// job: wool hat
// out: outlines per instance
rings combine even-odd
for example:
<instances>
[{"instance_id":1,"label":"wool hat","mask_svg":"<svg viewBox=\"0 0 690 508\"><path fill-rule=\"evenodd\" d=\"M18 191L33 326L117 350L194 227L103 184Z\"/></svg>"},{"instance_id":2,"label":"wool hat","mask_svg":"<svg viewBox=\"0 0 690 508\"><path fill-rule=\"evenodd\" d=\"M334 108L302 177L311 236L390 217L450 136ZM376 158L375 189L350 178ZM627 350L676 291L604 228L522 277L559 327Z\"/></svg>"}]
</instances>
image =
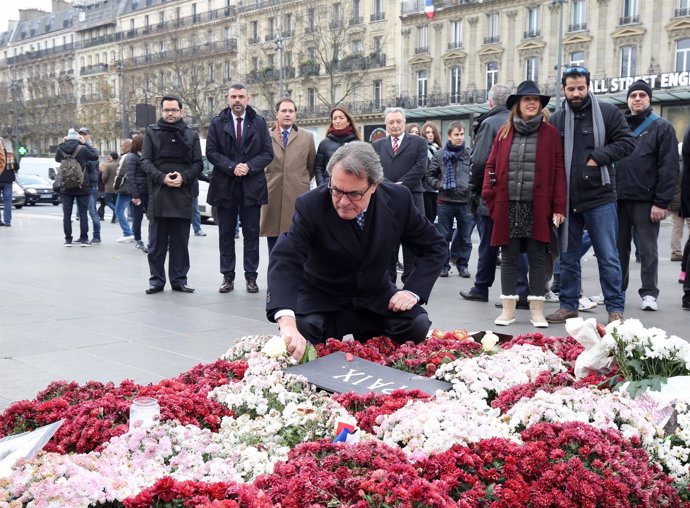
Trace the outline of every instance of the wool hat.
<instances>
[{"instance_id":1,"label":"wool hat","mask_svg":"<svg viewBox=\"0 0 690 508\"><path fill-rule=\"evenodd\" d=\"M506 102L506 108L510 110L516 102L520 100L521 97L526 96L535 96L539 97L541 104L543 110L549 103L551 97L546 95L542 95L538 87L534 81L530 80L526 80L519 84L515 93L509 96Z\"/></svg>"},{"instance_id":2,"label":"wool hat","mask_svg":"<svg viewBox=\"0 0 690 508\"><path fill-rule=\"evenodd\" d=\"M80 138L79 133L74 129L70 128L68 131L67 138L69 140L79 140Z\"/></svg>"},{"instance_id":3,"label":"wool hat","mask_svg":"<svg viewBox=\"0 0 690 508\"><path fill-rule=\"evenodd\" d=\"M633 91L644 91L648 95L651 101L652 95L652 90L649 84L645 81L640 79L634 82L628 89L626 98L628 98Z\"/></svg>"}]
</instances>

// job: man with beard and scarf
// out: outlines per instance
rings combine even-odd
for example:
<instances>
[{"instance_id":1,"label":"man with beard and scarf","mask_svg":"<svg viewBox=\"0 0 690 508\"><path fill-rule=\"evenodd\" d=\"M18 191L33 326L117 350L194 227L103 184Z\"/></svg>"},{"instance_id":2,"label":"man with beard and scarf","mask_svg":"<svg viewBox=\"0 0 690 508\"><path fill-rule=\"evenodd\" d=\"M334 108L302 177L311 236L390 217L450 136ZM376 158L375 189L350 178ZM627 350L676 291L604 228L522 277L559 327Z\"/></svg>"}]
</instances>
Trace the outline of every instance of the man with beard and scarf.
<instances>
[{"instance_id":1,"label":"man with beard and scarf","mask_svg":"<svg viewBox=\"0 0 690 508\"><path fill-rule=\"evenodd\" d=\"M448 139L444 147L435 154L431 161L425 176L425 183L430 187L439 191L437 201L437 228L446 241L450 242L453 234L453 222L456 221L461 248L457 260L457 267L459 274L465 272L469 275L467 267L472 250L471 234L474 223L469 204L470 198L469 182L470 178L470 154L465 145L465 135L464 126L459 122L453 122L447 130ZM447 258L439 276L447 277L450 269L449 258Z\"/></svg>"},{"instance_id":2,"label":"man with beard and scarf","mask_svg":"<svg viewBox=\"0 0 690 508\"><path fill-rule=\"evenodd\" d=\"M150 201L147 213L149 220L149 246L148 259L150 270L150 285L145 293L153 294L163 291L166 281L164 263L169 250L168 274L171 286L174 291L193 294L194 290L187 285L187 276L190 266L188 246L194 197L198 192L198 178L203 168L201 148L198 134L187 126L183 119L183 103L175 96L164 96L161 101L161 117L156 124L150 125L146 130L141 157L141 166L147 175Z\"/></svg>"},{"instance_id":3,"label":"man with beard and scarf","mask_svg":"<svg viewBox=\"0 0 690 508\"><path fill-rule=\"evenodd\" d=\"M633 228L637 231L640 249L640 264L641 287L638 292L642 300L641 310L658 311L658 239L660 222L665 218L669 204L674 196L676 180L679 172L679 159L677 155L677 136L671 123L653 113L651 105L652 89L646 81L638 80L629 87L627 94L629 113L625 118L635 137L635 151L629 156L617 163L616 187L618 203L618 250L622 273L622 289L626 291L629 280L629 263Z\"/></svg>"},{"instance_id":4,"label":"man with beard and scarf","mask_svg":"<svg viewBox=\"0 0 690 508\"><path fill-rule=\"evenodd\" d=\"M560 308L545 318L550 323L562 323L569 318L577 317L581 285L581 246L583 230L588 230L598 265L600 282L608 315L608 322L624 319L625 293L622 288L622 273L617 248L617 231L618 227L614 163L630 155L635 147L633 135L622 113L613 105L598 102L593 93L589 91L590 75L586 68L578 66L566 67L562 77L562 87L565 98L563 108L552 115L550 122L557 127L563 137L566 179L568 190L566 223L559 230L560 268Z\"/></svg>"},{"instance_id":5,"label":"man with beard and scarf","mask_svg":"<svg viewBox=\"0 0 690 508\"><path fill-rule=\"evenodd\" d=\"M274 154L271 138L265 120L249 105L250 97L245 85L238 83L230 86L227 97L228 106L212 119L208 131L205 155L214 167L206 201L217 210L219 236L220 268L223 278L219 293L233 292L236 260L234 240L238 215L242 227L244 247L243 265L247 292L258 293L257 279L259 262L260 207L268 203L268 190L265 169L273 160Z\"/></svg>"}]
</instances>

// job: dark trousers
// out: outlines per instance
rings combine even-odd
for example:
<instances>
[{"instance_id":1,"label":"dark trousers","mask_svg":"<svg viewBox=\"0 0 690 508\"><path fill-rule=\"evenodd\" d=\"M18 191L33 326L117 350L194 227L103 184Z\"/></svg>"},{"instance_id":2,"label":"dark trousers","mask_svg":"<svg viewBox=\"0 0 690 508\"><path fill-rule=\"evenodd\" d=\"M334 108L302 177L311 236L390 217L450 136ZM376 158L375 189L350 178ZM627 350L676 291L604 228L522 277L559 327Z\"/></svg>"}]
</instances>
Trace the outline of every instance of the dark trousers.
<instances>
[{"instance_id":1,"label":"dark trousers","mask_svg":"<svg viewBox=\"0 0 690 508\"><path fill-rule=\"evenodd\" d=\"M688 263L690 263L690 238L688 238L685 244L683 255L681 271L685 272L687 271ZM682 299L682 304L686 306L690 306L690 277L686 276L683 285L683 289L684 293Z\"/></svg>"},{"instance_id":2,"label":"dark trousers","mask_svg":"<svg viewBox=\"0 0 690 508\"><path fill-rule=\"evenodd\" d=\"M631 242L633 238L633 227L637 232L639 241L641 286L638 292L640 297L649 296L657 298L659 294L658 283L658 238L660 223L650 221L650 215L652 203L640 201L618 200L618 232L617 243L622 275L622 289L626 292L629 282L629 266L631 250Z\"/></svg>"},{"instance_id":3,"label":"dark trousers","mask_svg":"<svg viewBox=\"0 0 690 508\"><path fill-rule=\"evenodd\" d=\"M140 205L133 205L133 214L132 231L136 242L141 241L141 226L143 219L143 217L147 210L148 202L148 194L143 194L139 196L141 201Z\"/></svg>"},{"instance_id":4,"label":"dark trousers","mask_svg":"<svg viewBox=\"0 0 690 508\"><path fill-rule=\"evenodd\" d=\"M526 250L529 268L529 296L544 296L546 283L546 269L547 243L528 238L515 238L509 240L508 244L502 247L501 282L503 295L517 295L517 283L520 263L525 261L522 252Z\"/></svg>"},{"instance_id":5,"label":"dark trousers","mask_svg":"<svg viewBox=\"0 0 690 508\"><path fill-rule=\"evenodd\" d=\"M234 281L236 260L235 249L235 231L238 215L241 223L243 241L243 261L245 278L254 280L258 277L259 255L259 240L260 206L245 206L242 185L236 185L234 189L231 203L229 207L218 207L219 248L220 252L220 270L226 280Z\"/></svg>"},{"instance_id":6,"label":"dark trousers","mask_svg":"<svg viewBox=\"0 0 690 508\"><path fill-rule=\"evenodd\" d=\"M90 195L80 195L76 196L62 193L63 219L63 228L66 241L72 241L72 230L71 217L74 203L76 200L80 227L80 236L79 240L88 240L88 211Z\"/></svg>"},{"instance_id":7,"label":"dark trousers","mask_svg":"<svg viewBox=\"0 0 690 508\"><path fill-rule=\"evenodd\" d=\"M164 265L167 253L169 252L168 273L171 286L187 285L187 275L190 265L188 246L190 231L191 219L171 218L164 218L154 217L149 224L149 244L148 259L150 271L150 277L149 281L151 286L161 287L165 286L166 281Z\"/></svg>"},{"instance_id":8,"label":"dark trousers","mask_svg":"<svg viewBox=\"0 0 690 508\"><path fill-rule=\"evenodd\" d=\"M376 314L366 309L358 309L333 312L295 315L299 332L312 344L324 342L329 338L335 338L339 340L346 334L352 334L357 341L364 341L377 336L387 336L399 344L409 340L418 343L425 339L431 323L425 310L415 316L406 316L406 312L394 317L389 317Z\"/></svg>"},{"instance_id":9,"label":"dark trousers","mask_svg":"<svg viewBox=\"0 0 690 508\"><path fill-rule=\"evenodd\" d=\"M424 213L428 220L433 223L435 222L437 215L437 204L438 192L425 191L423 192L424 208Z\"/></svg>"},{"instance_id":10,"label":"dark trousers","mask_svg":"<svg viewBox=\"0 0 690 508\"><path fill-rule=\"evenodd\" d=\"M269 257L278 239L278 236L270 236L272 237L267 237L267 242Z\"/></svg>"},{"instance_id":11,"label":"dark trousers","mask_svg":"<svg viewBox=\"0 0 690 508\"><path fill-rule=\"evenodd\" d=\"M404 285L416 263L417 256L409 249L403 246L403 265L404 269L401 279ZM398 254L400 249L400 245L399 243L392 253L389 268L389 275L392 282L395 283L397 279L396 263L398 262ZM413 192L412 195L413 201L417 209L424 215L425 214L423 193L419 192Z\"/></svg>"}]
</instances>

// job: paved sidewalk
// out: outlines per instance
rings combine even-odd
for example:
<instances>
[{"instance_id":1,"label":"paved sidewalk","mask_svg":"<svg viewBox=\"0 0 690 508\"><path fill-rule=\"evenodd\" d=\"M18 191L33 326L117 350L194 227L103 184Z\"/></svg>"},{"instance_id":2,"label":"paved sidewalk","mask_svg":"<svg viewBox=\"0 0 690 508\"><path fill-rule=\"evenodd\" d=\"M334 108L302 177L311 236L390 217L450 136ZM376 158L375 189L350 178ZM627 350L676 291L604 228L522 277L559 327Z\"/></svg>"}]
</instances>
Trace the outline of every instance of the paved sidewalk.
<instances>
[{"instance_id":1,"label":"paved sidewalk","mask_svg":"<svg viewBox=\"0 0 690 508\"><path fill-rule=\"evenodd\" d=\"M278 328L266 320L264 310L267 258L265 241L261 244L260 294L247 294L241 275L232 294L218 294L220 282L216 226L204 226L207 237L190 237L191 267L189 285L197 289L195 294L174 293L167 287L164 293L148 296L143 292L148 285L148 268L145 255L129 244L117 244L120 228L106 219L102 224L103 245L87 248L64 248L60 207L36 206L13 211L13 228L0 228L0 411L15 400L32 398L52 380L74 380L81 383L91 380L121 382L124 378L146 384L175 376L199 363L212 361L227 350L236 338L251 334L274 333ZM516 325L500 329L492 324L499 311L492 306L500 294L500 281L494 284L490 304L463 301L457 292L470 286L472 279L461 279L454 269L448 278L438 280L427 309L435 327L446 329L493 330L514 334L532 331L528 311L519 311ZM660 311L641 312L637 288L639 284L639 266L633 262L626 317L638 317L648 326L656 326L688 339L689 314L680 307L681 287L677 280L680 264L670 262L670 224L664 222L660 239ZM583 260L585 295L599 294L596 261L590 253ZM542 332L558 336L566 334L563 325L553 325ZM593 312L580 314L606 321L606 311L601 306ZM236 241L240 268L242 239ZM546 304L546 312L556 308L556 304ZM474 274L475 258L469 270Z\"/></svg>"}]
</instances>

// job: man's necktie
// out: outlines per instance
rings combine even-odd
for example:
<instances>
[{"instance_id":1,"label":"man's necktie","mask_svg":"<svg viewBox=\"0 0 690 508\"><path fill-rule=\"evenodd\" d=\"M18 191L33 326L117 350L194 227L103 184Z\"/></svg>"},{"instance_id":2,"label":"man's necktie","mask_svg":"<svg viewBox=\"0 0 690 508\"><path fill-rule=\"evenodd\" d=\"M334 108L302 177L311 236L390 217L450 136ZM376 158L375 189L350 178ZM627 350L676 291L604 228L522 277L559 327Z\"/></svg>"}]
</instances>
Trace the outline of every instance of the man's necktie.
<instances>
[{"instance_id":1,"label":"man's necktie","mask_svg":"<svg viewBox=\"0 0 690 508\"><path fill-rule=\"evenodd\" d=\"M398 137L394 137L393 140L393 152L396 153L399 147L398 141Z\"/></svg>"},{"instance_id":2,"label":"man's necktie","mask_svg":"<svg viewBox=\"0 0 690 508\"><path fill-rule=\"evenodd\" d=\"M237 120L236 137L238 149L241 145L242 135L242 119L243 118L239 117L235 120Z\"/></svg>"},{"instance_id":3,"label":"man's necktie","mask_svg":"<svg viewBox=\"0 0 690 508\"><path fill-rule=\"evenodd\" d=\"M363 230L365 223L365 214L364 212L360 212L356 217L355 219L361 231L362 230Z\"/></svg>"},{"instance_id":4,"label":"man's necktie","mask_svg":"<svg viewBox=\"0 0 690 508\"><path fill-rule=\"evenodd\" d=\"M282 140L284 148L285 149L286 149L288 142L288 138L289 134L287 130L283 130L282 133Z\"/></svg>"}]
</instances>

